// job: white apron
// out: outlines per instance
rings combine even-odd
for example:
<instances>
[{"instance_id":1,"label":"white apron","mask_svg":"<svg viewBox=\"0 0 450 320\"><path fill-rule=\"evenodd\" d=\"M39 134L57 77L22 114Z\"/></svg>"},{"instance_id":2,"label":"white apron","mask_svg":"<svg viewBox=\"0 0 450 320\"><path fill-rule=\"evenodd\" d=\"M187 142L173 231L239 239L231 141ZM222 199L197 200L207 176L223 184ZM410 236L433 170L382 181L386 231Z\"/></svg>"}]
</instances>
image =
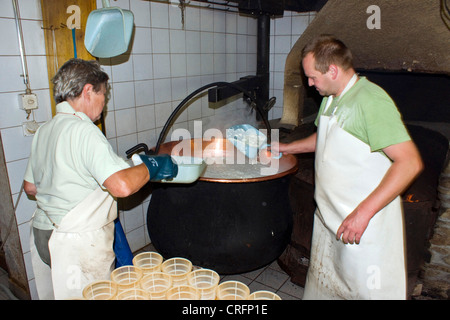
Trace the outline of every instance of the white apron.
<instances>
[{"instance_id":1,"label":"white apron","mask_svg":"<svg viewBox=\"0 0 450 320\"><path fill-rule=\"evenodd\" d=\"M40 299L65 299L77 297L82 297L82 290L88 284L96 280L109 279L110 273L114 268L115 256L113 249L114 235L114 221L117 217L117 207L115 199L107 192L99 187L73 209L67 213L51 235L49 242L49 249L51 257L52 269L44 264L40 258L35 247L33 235L31 239L31 252L37 290Z\"/></svg>"},{"instance_id":2,"label":"white apron","mask_svg":"<svg viewBox=\"0 0 450 320\"><path fill-rule=\"evenodd\" d=\"M398 197L373 217L362 236L360 244L345 244L340 240L336 240L336 233L344 219L378 186L391 164L390 160L378 152L371 152L370 147L338 126L334 111L332 116L321 116L318 128L315 161L315 198L317 205L315 214L310 263L305 286L304 299L406 299L406 268L404 246L404 231L403 216L400 197ZM353 82L341 96L350 88Z\"/></svg>"}]
</instances>

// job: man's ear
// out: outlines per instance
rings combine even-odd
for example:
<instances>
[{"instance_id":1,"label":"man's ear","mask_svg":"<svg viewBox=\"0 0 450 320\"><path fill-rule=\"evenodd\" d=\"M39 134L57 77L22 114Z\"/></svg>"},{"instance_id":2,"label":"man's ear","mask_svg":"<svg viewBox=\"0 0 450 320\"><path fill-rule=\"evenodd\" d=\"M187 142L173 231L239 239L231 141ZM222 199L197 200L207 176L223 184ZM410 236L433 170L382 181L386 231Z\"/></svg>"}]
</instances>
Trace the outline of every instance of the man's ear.
<instances>
[{"instance_id":1,"label":"man's ear","mask_svg":"<svg viewBox=\"0 0 450 320\"><path fill-rule=\"evenodd\" d=\"M332 80L336 80L337 77L339 73L339 69L336 65L332 64L329 67L328 72L330 73Z\"/></svg>"},{"instance_id":2,"label":"man's ear","mask_svg":"<svg viewBox=\"0 0 450 320\"><path fill-rule=\"evenodd\" d=\"M93 85L88 83L89 84L85 84L83 88L82 93L83 98L88 99L90 99L91 95L92 94L94 90L93 89Z\"/></svg>"}]
</instances>

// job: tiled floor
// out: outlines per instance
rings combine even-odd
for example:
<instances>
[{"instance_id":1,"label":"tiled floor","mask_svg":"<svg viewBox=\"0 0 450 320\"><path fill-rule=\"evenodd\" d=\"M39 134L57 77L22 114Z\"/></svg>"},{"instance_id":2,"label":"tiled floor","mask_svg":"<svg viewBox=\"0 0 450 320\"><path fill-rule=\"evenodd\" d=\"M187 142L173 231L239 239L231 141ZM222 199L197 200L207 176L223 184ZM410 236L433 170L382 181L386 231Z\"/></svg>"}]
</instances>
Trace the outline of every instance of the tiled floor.
<instances>
[{"instance_id":1,"label":"tiled floor","mask_svg":"<svg viewBox=\"0 0 450 320\"><path fill-rule=\"evenodd\" d=\"M301 300L303 293L303 288L294 284L290 281L289 276L278 266L277 262L273 262L271 265L252 272L236 275L230 275L222 277L220 281L235 280L240 281L248 285L251 292L262 290L274 292L280 296L284 300Z\"/></svg>"},{"instance_id":2,"label":"tiled floor","mask_svg":"<svg viewBox=\"0 0 450 320\"><path fill-rule=\"evenodd\" d=\"M235 280L243 282L249 287L251 292L261 290L265 290L273 292L279 295L284 300L301 300L303 296L303 287L295 285L291 282L289 277L278 265L276 261L269 265L254 271L242 274L221 276L220 282L231 280ZM136 253L136 254L142 251L156 251L151 244Z\"/></svg>"},{"instance_id":3,"label":"tiled floor","mask_svg":"<svg viewBox=\"0 0 450 320\"><path fill-rule=\"evenodd\" d=\"M265 290L277 293L283 300L301 300L303 293L303 288L294 284L290 281L289 277L278 265L276 261L271 264L260 269L247 273L235 275L227 275L221 277L221 282L229 280L235 280L240 281L249 286L251 292L261 290ZM0 268L0 300L10 300L11 298L5 290L1 286L8 288L8 274L4 270ZM151 244L141 250L135 253L136 254L143 251L156 251Z\"/></svg>"}]
</instances>

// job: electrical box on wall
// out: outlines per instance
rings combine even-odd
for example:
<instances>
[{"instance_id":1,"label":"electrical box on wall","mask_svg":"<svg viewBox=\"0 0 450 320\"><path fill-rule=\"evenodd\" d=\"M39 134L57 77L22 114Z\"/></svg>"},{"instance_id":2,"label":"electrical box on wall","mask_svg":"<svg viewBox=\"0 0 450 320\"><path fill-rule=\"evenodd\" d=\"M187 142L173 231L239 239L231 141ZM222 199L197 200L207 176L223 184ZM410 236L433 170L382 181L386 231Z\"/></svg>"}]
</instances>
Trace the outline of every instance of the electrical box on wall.
<instances>
[{"instance_id":1,"label":"electrical box on wall","mask_svg":"<svg viewBox=\"0 0 450 320\"><path fill-rule=\"evenodd\" d=\"M19 94L19 108L25 111L27 115L26 119L28 120L32 111L33 110L38 108L38 103L36 94L32 93L28 90L25 94ZM22 123L23 131L24 136L30 136L34 135L39 126L34 119L31 121L27 121Z\"/></svg>"},{"instance_id":2,"label":"electrical box on wall","mask_svg":"<svg viewBox=\"0 0 450 320\"><path fill-rule=\"evenodd\" d=\"M32 120L34 121L30 121L24 122L22 124L23 132L24 136L33 136L36 132L39 127L39 125L36 121Z\"/></svg>"},{"instance_id":3,"label":"electrical box on wall","mask_svg":"<svg viewBox=\"0 0 450 320\"><path fill-rule=\"evenodd\" d=\"M27 93L23 94L19 94L19 107L24 110L26 111L30 111L38 108L37 98L36 94L32 93Z\"/></svg>"}]
</instances>

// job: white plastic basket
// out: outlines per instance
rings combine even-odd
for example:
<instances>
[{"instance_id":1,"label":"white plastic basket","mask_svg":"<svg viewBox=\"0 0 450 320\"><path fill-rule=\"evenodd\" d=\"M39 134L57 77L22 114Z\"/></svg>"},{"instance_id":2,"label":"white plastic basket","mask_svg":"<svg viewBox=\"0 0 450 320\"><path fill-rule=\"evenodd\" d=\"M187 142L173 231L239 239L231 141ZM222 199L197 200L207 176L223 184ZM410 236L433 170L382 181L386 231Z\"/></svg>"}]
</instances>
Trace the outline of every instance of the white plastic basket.
<instances>
[{"instance_id":1,"label":"white plastic basket","mask_svg":"<svg viewBox=\"0 0 450 320\"><path fill-rule=\"evenodd\" d=\"M134 266L140 267L143 272L143 276L153 272L159 272L161 269L161 265L163 261L163 258L159 253L150 251L148 252L143 252L135 256L132 261Z\"/></svg>"},{"instance_id":2,"label":"white plastic basket","mask_svg":"<svg viewBox=\"0 0 450 320\"><path fill-rule=\"evenodd\" d=\"M113 300L116 298L118 290L117 284L112 281L108 280L100 280L89 284L83 289L82 294L84 299L89 300Z\"/></svg>"},{"instance_id":3,"label":"white plastic basket","mask_svg":"<svg viewBox=\"0 0 450 320\"><path fill-rule=\"evenodd\" d=\"M196 288L200 293L200 300L215 300L216 294L216 289L219 282L220 278L219 274L213 270L207 269L198 269L193 271L188 274L188 281L190 285Z\"/></svg>"},{"instance_id":4,"label":"white plastic basket","mask_svg":"<svg viewBox=\"0 0 450 320\"><path fill-rule=\"evenodd\" d=\"M179 286L170 288L167 292L167 300L198 300L200 299L200 295L199 291L195 288L191 286L187 285L181 285Z\"/></svg>"},{"instance_id":5,"label":"white plastic basket","mask_svg":"<svg viewBox=\"0 0 450 320\"><path fill-rule=\"evenodd\" d=\"M140 287L140 282L143 273L141 269L138 267L130 265L126 265L128 266L124 266L117 268L111 272L111 280L117 284L119 292L132 288L136 288Z\"/></svg>"},{"instance_id":6,"label":"white plastic basket","mask_svg":"<svg viewBox=\"0 0 450 320\"><path fill-rule=\"evenodd\" d=\"M192 271L192 263L188 259L177 257L174 258L171 258L163 262L161 266L161 270L162 272L170 274L172 278L172 286L188 285L187 274Z\"/></svg>"},{"instance_id":7,"label":"white plastic basket","mask_svg":"<svg viewBox=\"0 0 450 320\"><path fill-rule=\"evenodd\" d=\"M261 291L256 291L249 295L248 300L282 300L278 295L272 292L264 290L259 290Z\"/></svg>"},{"instance_id":8,"label":"white plastic basket","mask_svg":"<svg viewBox=\"0 0 450 320\"><path fill-rule=\"evenodd\" d=\"M154 272L143 277L140 284L142 289L149 293L149 300L165 300L167 291L172 287L172 279L171 275L166 273L160 272Z\"/></svg>"},{"instance_id":9,"label":"white plastic basket","mask_svg":"<svg viewBox=\"0 0 450 320\"><path fill-rule=\"evenodd\" d=\"M117 300L149 300L149 296L148 292L142 289L138 288L132 288L119 292L117 296Z\"/></svg>"},{"instance_id":10,"label":"white plastic basket","mask_svg":"<svg viewBox=\"0 0 450 320\"><path fill-rule=\"evenodd\" d=\"M218 285L216 292L217 298L219 300L247 300L250 294L250 290L247 285L239 281L226 281Z\"/></svg>"}]
</instances>

